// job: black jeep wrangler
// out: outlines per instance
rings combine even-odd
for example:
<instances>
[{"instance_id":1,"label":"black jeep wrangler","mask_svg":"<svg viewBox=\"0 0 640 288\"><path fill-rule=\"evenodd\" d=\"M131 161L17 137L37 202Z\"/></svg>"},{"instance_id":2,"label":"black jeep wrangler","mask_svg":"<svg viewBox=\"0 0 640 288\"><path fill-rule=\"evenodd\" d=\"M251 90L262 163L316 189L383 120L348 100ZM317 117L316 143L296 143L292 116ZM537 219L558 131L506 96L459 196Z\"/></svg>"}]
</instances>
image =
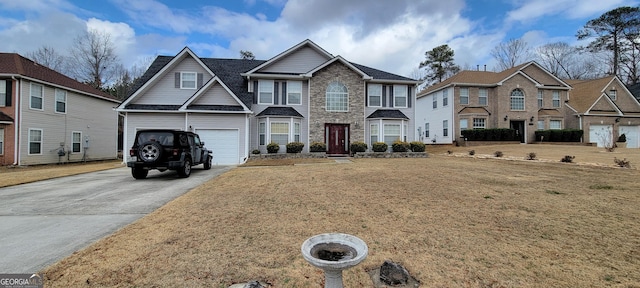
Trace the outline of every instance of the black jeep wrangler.
<instances>
[{"instance_id":1,"label":"black jeep wrangler","mask_svg":"<svg viewBox=\"0 0 640 288\"><path fill-rule=\"evenodd\" d=\"M192 166L203 164L205 170L211 169L212 163L212 151L206 149L197 134L191 132L171 130L155 129L157 130L141 130L137 132L133 146L130 151L130 155L133 161L127 161L127 166L132 168L132 176L136 179L143 179L147 177L149 169L157 169L161 171L170 170L176 170L179 176L185 178L190 176Z\"/></svg>"}]
</instances>

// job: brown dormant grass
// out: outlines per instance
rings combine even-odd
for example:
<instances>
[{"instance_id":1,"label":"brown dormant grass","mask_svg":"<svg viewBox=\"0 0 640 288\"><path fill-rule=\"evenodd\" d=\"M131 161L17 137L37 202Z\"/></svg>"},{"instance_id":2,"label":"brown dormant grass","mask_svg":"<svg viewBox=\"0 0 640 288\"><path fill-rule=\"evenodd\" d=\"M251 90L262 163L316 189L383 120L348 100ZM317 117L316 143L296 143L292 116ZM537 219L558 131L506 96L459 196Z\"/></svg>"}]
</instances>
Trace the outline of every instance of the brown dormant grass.
<instances>
[{"instance_id":1,"label":"brown dormant grass","mask_svg":"<svg viewBox=\"0 0 640 288\"><path fill-rule=\"evenodd\" d=\"M10 186L44 180L54 178L84 173L123 167L122 160L112 160L108 161L98 161L83 163L79 163L63 164L59 165L55 164L31 166L0 166L0 188Z\"/></svg>"},{"instance_id":2,"label":"brown dormant grass","mask_svg":"<svg viewBox=\"0 0 640 288\"><path fill-rule=\"evenodd\" d=\"M426 287L638 287L640 280L640 185L638 170L564 163L558 162L565 152L552 157L555 161L505 159L511 152L502 147L505 158L454 156L434 151L430 158L410 159L354 159L352 164L323 163L266 167L238 167L176 199L153 213L44 270L47 287L97 286L138 287L223 287L252 280L260 280L274 287L322 287L323 274L304 260L300 252L302 242L313 235L330 232L339 232L357 235L369 245L369 256L363 263L344 272L345 287L372 287L367 270L377 268L387 259L400 263ZM496 147L490 147L487 153L492 154Z\"/></svg>"}]
</instances>

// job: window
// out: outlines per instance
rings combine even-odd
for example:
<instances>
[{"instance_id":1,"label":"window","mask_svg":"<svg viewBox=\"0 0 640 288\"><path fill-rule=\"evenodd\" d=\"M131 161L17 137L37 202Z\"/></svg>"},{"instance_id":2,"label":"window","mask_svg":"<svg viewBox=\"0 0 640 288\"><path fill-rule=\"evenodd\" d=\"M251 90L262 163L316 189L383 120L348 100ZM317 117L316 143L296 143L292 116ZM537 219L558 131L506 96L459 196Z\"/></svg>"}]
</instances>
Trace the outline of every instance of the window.
<instances>
[{"instance_id":1,"label":"window","mask_svg":"<svg viewBox=\"0 0 640 288\"><path fill-rule=\"evenodd\" d=\"M326 111L335 112L348 112L348 94L346 86L339 82L335 81L329 84L326 91Z\"/></svg>"},{"instance_id":2,"label":"window","mask_svg":"<svg viewBox=\"0 0 640 288\"><path fill-rule=\"evenodd\" d=\"M28 154L31 155L38 154L42 154L42 130L38 129L29 129L29 143Z\"/></svg>"},{"instance_id":3,"label":"window","mask_svg":"<svg viewBox=\"0 0 640 288\"><path fill-rule=\"evenodd\" d=\"M274 142L280 145L286 145L289 141L289 123L285 122L272 122L270 128L271 126L270 138L271 142Z\"/></svg>"},{"instance_id":4,"label":"window","mask_svg":"<svg viewBox=\"0 0 640 288\"><path fill-rule=\"evenodd\" d=\"M443 107L447 106L448 104L448 90L443 90Z\"/></svg>"},{"instance_id":5,"label":"window","mask_svg":"<svg viewBox=\"0 0 640 288\"><path fill-rule=\"evenodd\" d=\"M543 108L543 92L542 90L538 90L537 95L538 108Z\"/></svg>"},{"instance_id":6,"label":"window","mask_svg":"<svg viewBox=\"0 0 640 288\"><path fill-rule=\"evenodd\" d=\"M522 90L520 89L516 89L511 92L511 98L510 96L511 104L511 110L517 110L521 111L525 109L525 104L524 106L525 100L525 96Z\"/></svg>"},{"instance_id":7,"label":"window","mask_svg":"<svg viewBox=\"0 0 640 288\"><path fill-rule=\"evenodd\" d=\"M392 146L393 142L400 139L401 135L401 128L399 124L384 124L384 142L390 147Z\"/></svg>"},{"instance_id":8,"label":"window","mask_svg":"<svg viewBox=\"0 0 640 288\"><path fill-rule=\"evenodd\" d=\"M560 98L559 91L553 91L553 99L552 97L553 103L553 107L555 108L559 108L560 106Z\"/></svg>"},{"instance_id":9,"label":"window","mask_svg":"<svg viewBox=\"0 0 640 288\"><path fill-rule=\"evenodd\" d=\"M616 90L613 90L613 89L609 91L609 96L611 100L616 100L617 96L617 94Z\"/></svg>"},{"instance_id":10,"label":"window","mask_svg":"<svg viewBox=\"0 0 640 288\"><path fill-rule=\"evenodd\" d=\"M195 72L182 72L180 73L181 79L181 89L196 89L196 81L197 73Z\"/></svg>"},{"instance_id":11,"label":"window","mask_svg":"<svg viewBox=\"0 0 640 288\"><path fill-rule=\"evenodd\" d=\"M299 105L301 104L302 94L302 82L300 81L288 81L287 84L287 104L292 105Z\"/></svg>"},{"instance_id":12,"label":"window","mask_svg":"<svg viewBox=\"0 0 640 288\"><path fill-rule=\"evenodd\" d=\"M300 142L300 138L301 128L300 123L294 123L294 141L299 142Z\"/></svg>"},{"instance_id":13,"label":"window","mask_svg":"<svg viewBox=\"0 0 640 288\"><path fill-rule=\"evenodd\" d=\"M3 155L4 153L4 128L0 128L0 155Z\"/></svg>"},{"instance_id":14,"label":"window","mask_svg":"<svg viewBox=\"0 0 640 288\"><path fill-rule=\"evenodd\" d=\"M273 104L274 88L274 82L271 80L260 80L258 86L258 104L266 104L270 105Z\"/></svg>"},{"instance_id":15,"label":"window","mask_svg":"<svg viewBox=\"0 0 640 288\"><path fill-rule=\"evenodd\" d=\"M545 121L543 120L538 120L537 123L538 123L537 128L537 130L544 130L545 128Z\"/></svg>"},{"instance_id":16,"label":"window","mask_svg":"<svg viewBox=\"0 0 640 288\"><path fill-rule=\"evenodd\" d=\"M56 89L55 92L55 112L62 113L66 113L66 107L67 95L66 91L60 89Z\"/></svg>"},{"instance_id":17,"label":"window","mask_svg":"<svg viewBox=\"0 0 640 288\"><path fill-rule=\"evenodd\" d=\"M407 86L403 85L395 85L393 86L394 92L394 107L401 108L406 108L407 106Z\"/></svg>"},{"instance_id":18,"label":"window","mask_svg":"<svg viewBox=\"0 0 640 288\"><path fill-rule=\"evenodd\" d=\"M43 86L41 85L31 83L30 88L30 107L31 109L35 109L42 110L43 108Z\"/></svg>"},{"instance_id":19,"label":"window","mask_svg":"<svg viewBox=\"0 0 640 288\"><path fill-rule=\"evenodd\" d=\"M561 120L550 120L550 124L549 122L550 127L548 128L553 129L562 129L562 125Z\"/></svg>"},{"instance_id":20,"label":"window","mask_svg":"<svg viewBox=\"0 0 640 288\"><path fill-rule=\"evenodd\" d=\"M81 142L82 136L81 132L72 132L72 145L71 152L74 153L79 153L81 152L82 140Z\"/></svg>"},{"instance_id":21,"label":"window","mask_svg":"<svg viewBox=\"0 0 640 288\"><path fill-rule=\"evenodd\" d=\"M443 120L443 137L448 137L448 120Z\"/></svg>"},{"instance_id":22,"label":"window","mask_svg":"<svg viewBox=\"0 0 640 288\"><path fill-rule=\"evenodd\" d=\"M429 123L425 123L425 136L426 138L430 137L430 130Z\"/></svg>"},{"instance_id":23,"label":"window","mask_svg":"<svg viewBox=\"0 0 640 288\"><path fill-rule=\"evenodd\" d=\"M434 109L437 108L437 96L435 93L433 96L433 106L432 106Z\"/></svg>"},{"instance_id":24,"label":"window","mask_svg":"<svg viewBox=\"0 0 640 288\"><path fill-rule=\"evenodd\" d=\"M3 107L7 105L7 100L6 102L7 94L7 89L6 91L7 85L7 80L0 80L0 107Z\"/></svg>"},{"instance_id":25,"label":"window","mask_svg":"<svg viewBox=\"0 0 640 288\"><path fill-rule=\"evenodd\" d=\"M370 127L370 145L379 141L379 128L378 124L371 124Z\"/></svg>"},{"instance_id":26,"label":"window","mask_svg":"<svg viewBox=\"0 0 640 288\"><path fill-rule=\"evenodd\" d=\"M479 89L479 97L478 99L479 105L483 105L484 106L488 105L488 90L483 88Z\"/></svg>"},{"instance_id":27,"label":"window","mask_svg":"<svg viewBox=\"0 0 640 288\"><path fill-rule=\"evenodd\" d=\"M469 129L468 128L468 120L466 119L460 119L460 123L459 124L461 132L463 130Z\"/></svg>"},{"instance_id":28,"label":"window","mask_svg":"<svg viewBox=\"0 0 640 288\"><path fill-rule=\"evenodd\" d=\"M474 118L473 121L473 128L476 129L482 129L486 128L486 119L484 118Z\"/></svg>"},{"instance_id":29,"label":"window","mask_svg":"<svg viewBox=\"0 0 640 288\"><path fill-rule=\"evenodd\" d=\"M266 145L266 123L264 122L260 122L259 125L259 145Z\"/></svg>"},{"instance_id":30,"label":"window","mask_svg":"<svg viewBox=\"0 0 640 288\"><path fill-rule=\"evenodd\" d=\"M370 84L368 87L368 106L373 107L380 107L382 103L382 85L380 84Z\"/></svg>"},{"instance_id":31,"label":"window","mask_svg":"<svg viewBox=\"0 0 640 288\"><path fill-rule=\"evenodd\" d=\"M466 105L469 104L469 89L467 88L460 88L460 104Z\"/></svg>"}]
</instances>

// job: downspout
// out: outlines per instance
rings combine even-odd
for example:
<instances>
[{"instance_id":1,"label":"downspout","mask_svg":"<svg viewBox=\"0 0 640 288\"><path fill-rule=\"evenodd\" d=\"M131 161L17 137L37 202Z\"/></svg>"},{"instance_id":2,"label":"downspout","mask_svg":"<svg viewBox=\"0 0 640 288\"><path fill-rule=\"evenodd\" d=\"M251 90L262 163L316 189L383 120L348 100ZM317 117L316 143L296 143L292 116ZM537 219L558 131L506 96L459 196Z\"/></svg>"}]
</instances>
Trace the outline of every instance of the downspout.
<instances>
[{"instance_id":1,"label":"downspout","mask_svg":"<svg viewBox=\"0 0 640 288\"><path fill-rule=\"evenodd\" d=\"M13 76L12 75L12 79L16 84L16 89L15 93L16 97L15 104L15 113L16 117L14 127L14 161L13 165L19 165L20 161L19 162L20 152L20 147L19 143L20 135L19 131L20 127L19 127L22 122L22 116L19 109L21 96L21 88L20 81Z\"/></svg>"}]
</instances>

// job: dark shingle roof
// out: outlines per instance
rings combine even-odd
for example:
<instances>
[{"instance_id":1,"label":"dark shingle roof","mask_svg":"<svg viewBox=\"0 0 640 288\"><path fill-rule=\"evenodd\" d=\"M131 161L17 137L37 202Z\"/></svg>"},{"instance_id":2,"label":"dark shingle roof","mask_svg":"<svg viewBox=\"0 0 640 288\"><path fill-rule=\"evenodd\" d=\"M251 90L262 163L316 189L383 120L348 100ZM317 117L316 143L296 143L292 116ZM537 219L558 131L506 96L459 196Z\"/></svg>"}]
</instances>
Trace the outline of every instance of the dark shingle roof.
<instances>
[{"instance_id":1,"label":"dark shingle roof","mask_svg":"<svg viewBox=\"0 0 640 288\"><path fill-rule=\"evenodd\" d=\"M35 79L79 91L97 98L101 98L116 102L120 102L116 98L105 92L101 91L83 83L77 81L65 75L15 53L0 53L0 74L18 75Z\"/></svg>"},{"instance_id":2,"label":"dark shingle roof","mask_svg":"<svg viewBox=\"0 0 640 288\"><path fill-rule=\"evenodd\" d=\"M13 118L12 118L4 113L2 112L0 112L0 122L13 122Z\"/></svg>"},{"instance_id":3,"label":"dark shingle roof","mask_svg":"<svg viewBox=\"0 0 640 288\"><path fill-rule=\"evenodd\" d=\"M636 84L631 85L627 87L630 92L631 92L634 97L640 101L640 83L636 83Z\"/></svg>"},{"instance_id":4,"label":"dark shingle roof","mask_svg":"<svg viewBox=\"0 0 640 288\"><path fill-rule=\"evenodd\" d=\"M256 117L267 116L281 116L294 117L298 117L303 118L303 116L297 111L294 108L290 107L268 107L257 115L256 116Z\"/></svg>"},{"instance_id":5,"label":"dark shingle roof","mask_svg":"<svg viewBox=\"0 0 640 288\"><path fill-rule=\"evenodd\" d=\"M379 118L390 119L409 119L405 114L398 110L390 109L379 109L375 111L374 112L366 118L371 119L375 119Z\"/></svg>"},{"instance_id":6,"label":"dark shingle roof","mask_svg":"<svg viewBox=\"0 0 640 288\"><path fill-rule=\"evenodd\" d=\"M385 80L408 81L413 81L417 82L418 80L413 79L406 77L394 74L376 69L372 68L362 65L351 62L350 63L368 75L372 77L377 80Z\"/></svg>"}]
</instances>

